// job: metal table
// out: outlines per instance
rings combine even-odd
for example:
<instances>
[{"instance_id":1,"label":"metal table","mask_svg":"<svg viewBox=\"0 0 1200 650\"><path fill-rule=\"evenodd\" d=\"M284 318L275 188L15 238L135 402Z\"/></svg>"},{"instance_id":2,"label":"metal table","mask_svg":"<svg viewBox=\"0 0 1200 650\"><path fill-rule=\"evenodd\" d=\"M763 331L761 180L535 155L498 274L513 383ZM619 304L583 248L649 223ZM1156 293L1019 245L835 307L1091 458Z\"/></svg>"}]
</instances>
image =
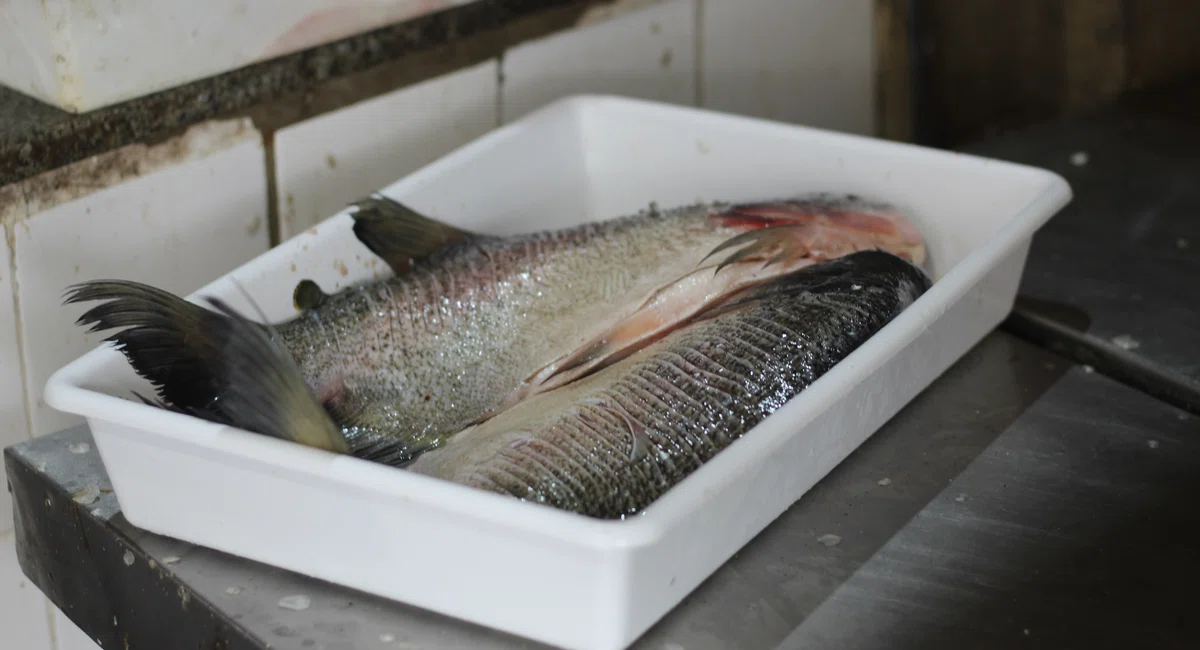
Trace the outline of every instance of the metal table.
<instances>
[{"instance_id":1,"label":"metal table","mask_svg":"<svg viewBox=\"0 0 1200 650\"><path fill-rule=\"evenodd\" d=\"M1024 320L991 334L638 641L634 647L668 650L722 648L930 648L1196 647L1200 642L1200 618L1192 613L1200 573L1199 442L1197 417L1182 409L1196 373L1197 266L1200 190L1182 181L1196 164L1178 144L1195 133L1184 125L1146 122L1143 127L1168 133L1156 141L1120 115L1050 125L981 145L976 151L1059 169L1071 180L1080 199L1038 237L1023 292L1042 301L1018 313ZM538 647L531 642L139 530L124 520L85 427L10 447L5 456L14 503L19 560L25 572L73 621L107 648L301 649ZM1130 367L1150 368L1149 386L1126 386ZM1087 149L1089 164L1074 167L1070 155ZM1113 345L1123 334L1142 345ZM1096 357L1095 369L1070 360Z\"/></svg>"}]
</instances>

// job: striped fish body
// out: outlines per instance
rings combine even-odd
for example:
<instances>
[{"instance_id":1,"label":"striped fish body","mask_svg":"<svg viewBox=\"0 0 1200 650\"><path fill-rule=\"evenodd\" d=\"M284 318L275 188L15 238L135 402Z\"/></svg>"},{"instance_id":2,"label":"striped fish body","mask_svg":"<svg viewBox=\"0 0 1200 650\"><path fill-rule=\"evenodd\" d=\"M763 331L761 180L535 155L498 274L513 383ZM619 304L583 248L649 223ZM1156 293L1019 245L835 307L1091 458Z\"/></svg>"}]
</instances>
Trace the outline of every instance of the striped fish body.
<instances>
[{"instance_id":1,"label":"striped fish body","mask_svg":"<svg viewBox=\"0 0 1200 650\"><path fill-rule=\"evenodd\" d=\"M814 265L753 288L718 307L714 313L622 361L569 386L532 398L487 422L459 434L446 445L417 459L408 470L598 518L617 518L637 513L802 391L887 324L931 286L928 277L914 265L883 252L863 252Z\"/></svg>"}]
</instances>

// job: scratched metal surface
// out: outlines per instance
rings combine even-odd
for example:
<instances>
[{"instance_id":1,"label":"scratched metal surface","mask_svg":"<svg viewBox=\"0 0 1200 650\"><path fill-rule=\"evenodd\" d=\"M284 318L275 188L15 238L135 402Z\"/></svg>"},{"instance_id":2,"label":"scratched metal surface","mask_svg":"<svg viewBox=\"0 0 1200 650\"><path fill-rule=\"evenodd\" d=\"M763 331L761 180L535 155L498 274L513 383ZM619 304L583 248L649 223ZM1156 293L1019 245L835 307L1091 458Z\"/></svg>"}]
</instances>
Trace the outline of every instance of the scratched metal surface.
<instances>
[{"instance_id":1,"label":"scratched metal surface","mask_svg":"<svg viewBox=\"0 0 1200 650\"><path fill-rule=\"evenodd\" d=\"M780 645L780 649L823 649L1012 648L1196 648L1200 643L1196 585L1200 584L1200 470L1200 428L1197 419L1096 374L1075 368L1044 395L917 516L841 586Z\"/></svg>"},{"instance_id":2,"label":"scratched metal surface","mask_svg":"<svg viewBox=\"0 0 1200 650\"><path fill-rule=\"evenodd\" d=\"M1089 117L1047 123L988 140L966 149L972 153L1043 167L1061 173L1073 186L1076 198L1035 237L1020 291L1025 295L1073 305L1087 311L1091 318L1090 333L1134 347L1132 352L1194 380L1200 380L1200 257L1200 125L1137 114L1124 109L1110 109Z\"/></svg>"},{"instance_id":3,"label":"scratched metal surface","mask_svg":"<svg viewBox=\"0 0 1200 650\"><path fill-rule=\"evenodd\" d=\"M538 647L523 640L136 529L124 520L86 428L78 428L11 447L6 457L17 513L18 552L25 572L77 624L107 647L173 647L274 648L278 650L388 648ZM633 646L660 649L774 648L833 596L932 501L1068 369L1060 359L1008 335L992 333L801 500L721 568ZM302 595L310 601L302 612L280 607L281 599ZM841 538L835 546L818 541L826 534ZM179 504L183 508L213 504Z\"/></svg>"}]
</instances>

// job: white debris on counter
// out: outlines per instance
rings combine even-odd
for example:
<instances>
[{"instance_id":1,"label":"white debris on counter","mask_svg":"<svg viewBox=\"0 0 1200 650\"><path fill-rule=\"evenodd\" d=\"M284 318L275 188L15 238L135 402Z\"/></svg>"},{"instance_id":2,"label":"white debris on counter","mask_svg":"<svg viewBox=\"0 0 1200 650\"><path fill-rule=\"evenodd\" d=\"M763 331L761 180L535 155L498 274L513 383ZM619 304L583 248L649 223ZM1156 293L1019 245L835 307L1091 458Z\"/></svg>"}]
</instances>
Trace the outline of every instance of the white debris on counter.
<instances>
[{"instance_id":1,"label":"white debris on counter","mask_svg":"<svg viewBox=\"0 0 1200 650\"><path fill-rule=\"evenodd\" d=\"M886 477L885 477L878 480L877 483L880 486L887 486L891 484L891 479Z\"/></svg>"},{"instance_id":2,"label":"white debris on counter","mask_svg":"<svg viewBox=\"0 0 1200 650\"><path fill-rule=\"evenodd\" d=\"M126 550L123 556L123 561L126 566L132 566L135 560L135 558L132 552L128 550Z\"/></svg>"},{"instance_id":3,"label":"white debris on counter","mask_svg":"<svg viewBox=\"0 0 1200 650\"><path fill-rule=\"evenodd\" d=\"M957 502L962 503L966 501L967 499L967 494L965 493L961 493L956 496L954 500Z\"/></svg>"},{"instance_id":4,"label":"white debris on counter","mask_svg":"<svg viewBox=\"0 0 1200 650\"><path fill-rule=\"evenodd\" d=\"M1113 338L1112 343L1124 350L1133 350L1139 347L1141 343L1128 334L1123 334Z\"/></svg>"},{"instance_id":5,"label":"white debris on counter","mask_svg":"<svg viewBox=\"0 0 1200 650\"><path fill-rule=\"evenodd\" d=\"M278 606L281 608L296 611L302 611L308 609L311 603L311 599L307 596L302 594L297 594L284 597L278 601Z\"/></svg>"},{"instance_id":6,"label":"white debris on counter","mask_svg":"<svg viewBox=\"0 0 1200 650\"><path fill-rule=\"evenodd\" d=\"M85 442L78 443L70 443L68 446L69 452L77 454L84 454L89 452L91 448L90 444Z\"/></svg>"},{"instance_id":7,"label":"white debris on counter","mask_svg":"<svg viewBox=\"0 0 1200 650\"><path fill-rule=\"evenodd\" d=\"M95 502L101 493L98 485L90 484L72 495L72 499L77 503L84 505L89 505Z\"/></svg>"},{"instance_id":8,"label":"white debris on counter","mask_svg":"<svg viewBox=\"0 0 1200 650\"><path fill-rule=\"evenodd\" d=\"M1148 447L1152 449L1157 449L1159 446L1159 442L1156 440L1149 440L1147 443Z\"/></svg>"},{"instance_id":9,"label":"white debris on counter","mask_svg":"<svg viewBox=\"0 0 1200 650\"><path fill-rule=\"evenodd\" d=\"M826 534L817 538L818 542L828 547L833 547L839 545L842 539L840 536L832 534Z\"/></svg>"},{"instance_id":10,"label":"white debris on counter","mask_svg":"<svg viewBox=\"0 0 1200 650\"><path fill-rule=\"evenodd\" d=\"M170 555L172 556L167 556L162 559L162 563L165 565L171 565L180 562L181 558L178 556Z\"/></svg>"},{"instance_id":11,"label":"white debris on counter","mask_svg":"<svg viewBox=\"0 0 1200 650\"><path fill-rule=\"evenodd\" d=\"M229 595L236 595L241 594L242 588L237 586L232 586L225 589L225 593Z\"/></svg>"}]
</instances>

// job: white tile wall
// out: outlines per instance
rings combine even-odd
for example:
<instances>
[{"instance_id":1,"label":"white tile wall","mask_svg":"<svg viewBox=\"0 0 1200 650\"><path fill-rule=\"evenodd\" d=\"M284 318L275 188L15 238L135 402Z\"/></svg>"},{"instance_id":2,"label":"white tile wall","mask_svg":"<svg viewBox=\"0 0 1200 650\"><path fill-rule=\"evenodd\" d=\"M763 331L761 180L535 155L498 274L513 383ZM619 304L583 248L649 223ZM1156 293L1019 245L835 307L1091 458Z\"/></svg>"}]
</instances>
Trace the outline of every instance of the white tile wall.
<instances>
[{"instance_id":1,"label":"white tile wall","mask_svg":"<svg viewBox=\"0 0 1200 650\"><path fill-rule=\"evenodd\" d=\"M702 106L719 110L863 134L873 133L874 89L873 0L702 0L700 54Z\"/></svg>"},{"instance_id":2,"label":"white tile wall","mask_svg":"<svg viewBox=\"0 0 1200 650\"><path fill-rule=\"evenodd\" d=\"M563 96L579 93L614 94L688 105L695 102L695 0L667 0L642 9L619 15L610 20L559 33L518 46L505 54L503 61L502 118L506 123Z\"/></svg>"},{"instance_id":3,"label":"white tile wall","mask_svg":"<svg viewBox=\"0 0 1200 650\"><path fill-rule=\"evenodd\" d=\"M270 244L266 216L266 173L261 138L256 134L231 146L197 159L184 160L45 210L14 226L20 313L26 356L26 384L33 393L32 435L41 435L81 423L82 419L53 410L40 400L42 387L53 372L99 343L105 333L89 335L73 322L89 305L62 306L64 288L78 281L108 277L143 281L179 294L188 293L266 250Z\"/></svg>"},{"instance_id":4,"label":"white tile wall","mask_svg":"<svg viewBox=\"0 0 1200 650\"><path fill-rule=\"evenodd\" d=\"M14 279L11 269L11 257L7 241L0 237L0 447L5 447L25 440L29 434L17 334L17 320L14 305ZM0 491L0 537L13 529L11 499L6 488ZM0 489L6 486L5 469L0 461Z\"/></svg>"},{"instance_id":5,"label":"white tile wall","mask_svg":"<svg viewBox=\"0 0 1200 650\"><path fill-rule=\"evenodd\" d=\"M55 635L57 650L99 650L101 647L81 629L76 625L61 611L54 609L53 618L53 626Z\"/></svg>"},{"instance_id":6,"label":"white tile wall","mask_svg":"<svg viewBox=\"0 0 1200 650\"><path fill-rule=\"evenodd\" d=\"M46 600L39 590L22 573L16 557L13 537L11 533L0 534L0 647L15 650L51 650L52 646L47 620Z\"/></svg>"},{"instance_id":7,"label":"white tile wall","mask_svg":"<svg viewBox=\"0 0 1200 650\"><path fill-rule=\"evenodd\" d=\"M275 137L276 171L282 239L287 239L343 209L349 202L384 187L494 128L498 124L497 107L498 66L494 60L398 90L280 130Z\"/></svg>"}]
</instances>

